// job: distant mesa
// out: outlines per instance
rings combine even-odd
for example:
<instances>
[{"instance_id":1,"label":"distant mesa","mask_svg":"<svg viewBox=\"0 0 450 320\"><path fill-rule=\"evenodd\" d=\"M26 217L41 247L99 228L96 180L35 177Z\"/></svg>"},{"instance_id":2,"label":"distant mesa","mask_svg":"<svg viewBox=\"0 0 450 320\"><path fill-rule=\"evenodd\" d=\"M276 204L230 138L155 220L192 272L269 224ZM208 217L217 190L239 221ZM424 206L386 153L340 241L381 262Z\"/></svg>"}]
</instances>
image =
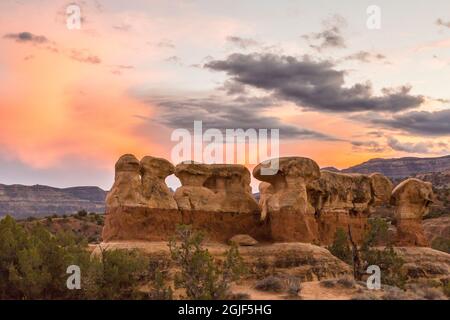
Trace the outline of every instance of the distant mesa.
<instances>
[{"instance_id":1,"label":"distant mesa","mask_svg":"<svg viewBox=\"0 0 450 320\"><path fill-rule=\"evenodd\" d=\"M433 158L420 158L410 157L387 159L373 159L358 165L342 170L345 173L358 173L369 174L373 172L378 172L392 179L396 179L408 177L423 173L437 172L441 172L446 170L450 170L450 155Z\"/></svg>"},{"instance_id":2,"label":"distant mesa","mask_svg":"<svg viewBox=\"0 0 450 320\"><path fill-rule=\"evenodd\" d=\"M55 214L61 215L66 214L72 214L83 209L89 212L103 213L105 210L105 200L107 192L97 187L83 187L57 188L41 185L28 186L20 185L8 185L0 184L0 213L10 215L17 219L21 219L29 217L42 217Z\"/></svg>"}]
</instances>

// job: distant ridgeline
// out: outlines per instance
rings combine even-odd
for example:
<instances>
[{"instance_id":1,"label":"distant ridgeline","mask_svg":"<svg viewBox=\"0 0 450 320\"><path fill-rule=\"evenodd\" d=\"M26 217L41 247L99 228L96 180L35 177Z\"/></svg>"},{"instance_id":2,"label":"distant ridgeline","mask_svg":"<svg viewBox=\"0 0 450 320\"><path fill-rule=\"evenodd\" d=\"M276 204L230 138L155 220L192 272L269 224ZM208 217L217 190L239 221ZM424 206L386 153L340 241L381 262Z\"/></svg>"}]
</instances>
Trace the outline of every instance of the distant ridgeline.
<instances>
[{"instance_id":1,"label":"distant ridgeline","mask_svg":"<svg viewBox=\"0 0 450 320\"><path fill-rule=\"evenodd\" d=\"M450 155L446 156L433 158L421 158L409 157L389 159L372 159L368 161L341 171L344 173L356 173L369 174L374 172L378 172L393 179L396 179L414 176L421 173L442 172L450 169Z\"/></svg>"},{"instance_id":2,"label":"distant ridgeline","mask_svg":"<svg viewBox=\"0 0 450 320\"><path fill-rule=\"evenodd\" d=\"M63 189L40 185L31 186L17 185L6 185L0 184L0 216L4 216L8 214L18 219L29 217L42 217L55 214L61 215L74 213L83 209L89 212L103 213L105 209L105 204L106 191L96 187L83 187L63 188Z\"/></svg>"}]
</instances>

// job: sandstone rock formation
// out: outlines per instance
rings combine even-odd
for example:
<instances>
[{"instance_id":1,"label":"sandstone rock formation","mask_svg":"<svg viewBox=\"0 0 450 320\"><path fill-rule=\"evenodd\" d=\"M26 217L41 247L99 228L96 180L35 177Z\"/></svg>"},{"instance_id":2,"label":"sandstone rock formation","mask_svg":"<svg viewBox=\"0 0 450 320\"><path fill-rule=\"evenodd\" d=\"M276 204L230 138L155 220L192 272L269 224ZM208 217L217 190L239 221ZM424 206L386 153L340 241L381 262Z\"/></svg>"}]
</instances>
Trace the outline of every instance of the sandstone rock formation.
<instances>
[{"instance_id":1,"label":"sandstone rock formation","mask_svg":"<svg viewBox=\"0 0 450 320\"><path fill-rule=\"evenodd\" d=\"M146 207L162 209L178 209L177 204L170 190L165 182L166 177L174 173L174 166L168 161L164 159L146 156L140 161L140 170L142 177L142 191Z\"/></svg>"},{"instance_id":2,"label":"sandstone rock formation","mask_svg":"<svg viewBox=\"0 0 450 320\"><path fill-rule=\"evenodd\" d=\"M242 165L210 165L191 163L183 163L174 167L171 163L164 159L146 156L139 162L133 155L123 155L116 164L116 177L114 185L107 197L105 226L103 232L103 241L124 240L144 240L149 241L168 240L175 231L177 224L191 224L195 228L200 229L206 232L210 240L221 241L225 242L234 235L242 233L247 233L260 239L265 239L265 228L258 225L258 219L260 212L259 206L251 194L250 183L250 172ZM165 178L173 172L180 180L182 185L173 195L165 182Z\"/></svg>"},{"instance_id":3,"label":"sandstone rock formation","mask_svg":"<svg viewBox=\"0 0 450 320\"><path fill-rule=\"evenodd\" d=\"M367 227L367 220L373 206L388 203L392 189L392 184L389 179L380 174L365 175L357 174L343 174L324 170L320 171L316 163L311 159L295 157L280 158L278 172L274 175L261 175L261 169L264 163L254 168L254 177L263 181L259 186L261 213L262 220L269 216L270 237L276 241L294 241L315 242L327 244L331 243L338 228L346 230L350 225L355 241L360 241Z\"/></svg>"},{"instance_id":4,"label":"sandstone rock formation","mask_svg":"<svg viewBox=\"0 0 450 320\"><path fill-rule=\"evenodd\" d=\"M106 218L102 236L104 241L133 239L138 240L158 240L167 232L174 232L176 224L181 222L181 218L178 212L178 208L173 196L165 183L164 179L174 171L173 165L166 160L152 157L145 157L140 161L133 155L127 154L120 157L115 166L115 182L106 199Z\"/></svg>"},{"instance_id":5,"label":"sandstone rock formation","mask_svg":"<svg viewBox=\"0 0 450 320\"><path fill-rule=\"evenodd\" d=\"M127 154L120 157L115 166L115 180L112 188L106 198L106 204L107 208L111 208L123 206L144 206L144 200L141 180L140 171L140 164L138 159L133 155Z\"/></svg>"},{"instance_id":6,"label":"sandstone rock formation","mask_svg":"<svg viewBox=\"0 0 450 320\"><path fill-rule=\"evenodd\" d=\"M414 178L410 178L402 182L393 190L391 200L392 205L395 205L395 215L397 231L397 235L396 244L402 246L429 246L428 240L425 236L422 225L422 218L428 211L429 206L434 200L434 196L431 183L425 182Z\"/></svg>"},{"instance_id":7,"label":"sandstone rock formation","mask_svg":"<svg viewBox=\"0 0 450 320\"><path fill-rule=\"evenodd\" d=\"M247 168L241 165L204 164L190 163L184 163L176 166L175 175L180 179L182 186L176 190L175 196L178 206L181 210L192 210L218 212L251 213L259 213L259 207L256 201L251 194L250 181L250 174Z\"/></svg>"},{"instance_id":8,"label":"sandstone rock formation","mask_svg":"<svg viewBox=\"0 0 450 320\"><path fill-rule=\"evenodd\" d=\"M262 170L268 163L264 162L255 167L253 171L254 177L264 182L260 188L260 203L262 206L262 214L261 218L264 219L269 214L269 221L270 237L275 241L291 241L296 238L300 241L311 242L319 240L318 235L317 225L314 218L314 212L310 211L310 206L308 202L307 185L320 177L320 170L317 164L311 159L299 157L285 157L279 159L279 167L277 173L270 175L263 175Z\"/></svg>"},{"instance_id":9,"label":"sandstone rock formation","mask_svg":"<svg viewBox=\"0 0 450 320\"><path fill-rule=\"evenodd\" d=\"M160 241L169 239L179 224L189 224L206 232L210 240L224 242L236 235L247 235L259 241L282 242L302 242L330 244L338 228L346 230L350 227L355 241L360 242L367 228L367 220L375 206L387 204L392 190L392 184L389 179L378 173L369 175L337 173L319 169L318 165L311 159L299 157L286 157L278 159L279 168L270 175L263 172L268 162L255 166L253 173L256 178L262 181L260 185L260 200L258 204L250 192L250 174L247 168L241 165L182 163L174 167L168 160L147 156L140 161L135 156L128 154L121 157L116 164L115 182L106 199L106 217L103 237L104 241L123 240L137 240ZM392 202L396 207L397 233L398 243L402 245L428 245L421 226L421 220L432 200L431 184L415 179L409 179L396 187L392 194ZM165 178L174 173L180 180L182 185L173 193L166 185Z\"/></svg>"},{"instance_id":10,"label":"sandstone rock formation","mask_svg":"<svg viewBox=\"0 0 450 320\"><path fill-rule=\"evenodd\" d=\"M355 174L345 174L321 170L321 177L308 185L308 195L310 203L315 212L318 225L321 243L331 243L338 228L346 230L350 227L355 241L361 241L367 228L367 220L371 213L374 206L389 203L390 196L392 189L392 182L384 176L378 173L369 175Z\"/></svg>"}]
</instances>

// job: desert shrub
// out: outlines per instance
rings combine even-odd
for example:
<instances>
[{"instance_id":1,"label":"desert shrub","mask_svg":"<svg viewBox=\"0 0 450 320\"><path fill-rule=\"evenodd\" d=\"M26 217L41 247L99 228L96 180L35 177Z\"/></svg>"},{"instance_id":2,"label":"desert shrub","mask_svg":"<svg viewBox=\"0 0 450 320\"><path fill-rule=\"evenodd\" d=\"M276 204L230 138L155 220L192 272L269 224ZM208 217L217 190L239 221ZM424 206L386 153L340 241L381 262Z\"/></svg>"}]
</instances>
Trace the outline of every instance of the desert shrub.
<instances>
[{"instance_id":1,"label":"desert shrub","mask_svg":"<svg viewBox=\"0 0 450 320\"><path fill-rule=\"evenodd\" d=\"M172 300L173 298L173 291L171 287L166 285L167 278L166 274L157 269L154 273L153 275L152 284L152 289L149 293L149 298L153 300Z\"/></svg>"},{"instance_id":2,"label":"desert shrub","mask_svg":"<svg viewBox=\"0 0 450 320\"><path fill-rule=\"evenodd\" d=\"M84 210L81 210L77 212L77 216L82 217L86 217L88 213L87 212L87 211L83 209Z\"/></svg>"},{"instance_id":3,"label":"desert shrub","mask_svg":"<svg viewBox=\"0 0 450 320\"><path fill-rule=\"evenodd\" d=\"M349 264L353 263L352 262L352 255L351 250L349 246L348 238L346 233L342 228L338 228L334 236L334 240L332 244L326 248L330 251L331 255L332 254L341 260Z\"/></svg>"},{"instance_id":4,"label":"desert shrub","mask_svg":"<svg viewBox=\"0 0 450 320\"><path fill-rule=\"evenodd\" d=\"M286 280L286 291L289 297L297 297L301 291L302 288L300 280L296 277L288 277Z\"/></svg>"},{"instance_id":5,"label":"desert shrub","mask_svg":"<svg viewBox=\"0 0 450 320\"><path fill-rule=\"evenodd\" d=\"M368 230L364 236L361 246L355 248L356 253L349 247L349 238L343 229L337 229L334 240L332 245L328 247L329 251L338 258L352 265L354 256L359 258L360 262L359 269L355 271L360 275L366 273L367 267L371 265L375 265L379 266L381 270L382 280L383 284L391 285L403 288L408 278L402 268L404 261L394 250L388 236L388 223L383 219L379 218L369 219L369 226ZM379 244L386 244L385 249L375 248ZM361 280L359 277L357 280Z\"/></svg>"},{"instance_id":6,"label":"desert shrub","mask_svg":"<svg viewBox=\"0 0 450 320\"><path fill-rule=\"evenodd\" d=\"M69 265L77 265L84 269L89 263L89 255L86 249L87 242L78 242L73 235L66 233L50 234L42 225L38 224L27 230L15 222L13 218L8 216L0 222L0 299L65 299L80 298L81 294L78 290L68 290L66 286L67 275L66 270Z\"/></svg>"},{"instance_id":7,"label":"desert shrub","mask_svg":"<svg viewBox=\"0 0 450 320\"><path fill-rule=\"evenodd\" d=\"M289 250L286 252L282 252L276 255L275 261L274 262L274 266L278 268L289 268L296 267L304 265L313 265L314 263L313 259L311 254L309 253L305 255L301 256L294 250Z\"/></svg>"},{"instance_id":8,"label":"desert shrub","mask_svg":"<svg viewBox=\"0 0 450 320\"><path fill-rule=\"evenodd\" d=\"M233 293L229 295L230 300L250 300L251 296L247 293L237 292L239 293Z\"/></svg>"},{"instance_id":9,"label":"desert shrub","mask_svg":"<svg viewBox=\"0 0 450 320\"><path fill-rule=\"evenodd\" d=\"M41 224L26 229L20 225L12 218L8 216L0 222L0 299L121 299L142 298L141 294L138 289L139 285L145 278L146 261L138 251L118 250L111 251L101 250L101 254L91 258L87 246L87 241L70 233L63 232L52 234ZM78 265L81 270L81 290L68 290L66 284L68 278L67 269L69 265Z\"/></svg>"},{"instance_id":10,"label":"desert shrub","mask_svg":"<svg viewBox=\"0 0 450 320\"><path fill-rule=\"evenodd\" d=\"M137 250L108 250L100 248L100 254L91 259L87 276L83 277L84 281L85 292L88 298L97 299L132 299L141 298L141 294L139 291L139 286L145 278L146 266L146 260L142 253Z\"/></svg>"},{"instance_id":11,"label":"desert shrub","mask_svg":"<svg viewBox=\"0 0 450 320\"><path fill-rule=\"evenodd\" d=\"M271 274L271 267L266 257L262 256L258 256L254 265L254 271L253 273L255 274L257 279L261 279Z\"/></svg>"},{"instance_id":12,"label":"desert shrub","mask_svg":"<svg viewBox=\"0 0 450 320\"><path fill-rule=\"evenodd\" d=\"M176 235L169 243L170 250L172 259L180 270L175 276L175 284L176 288L184 288L188 299L224 299L228 297L229 293L229 287L232 282L238 280L245 270L244 264L236 246L232 246L225 254L225 260L221 263L215 260L209 252L202 247L204 237L202 233L193 231L191 227L186 226L177 227Z\"/></svg>"},{"instance_id":13,"label":"desert shrub","mask_svg":"<svg viewBox=\"0 0 450 320\"><path fill-rule=\"evenodd\" d=\"M441 237L437 237L432 241L431 246L434 249L448 253L450 253L450 239L446 239Z\"/></svg>"},{"instance_id":14,"label":"desert shrub","mask_svg":"<svg viewBox=\"0 0 450 320\"><path fill-rule=\"evenodd\" d=\"M402 268L404 261L394 250L392 246L389 246L383 249L373 249L369 247L362 250L362 256L365 262L366 266L372 265L376 265L380 267L381 273L381 280L383 284L391 285L396 287L403 288L407 280L407 276Z\"/></svg>"},{"instance_id":15,"label":"desert shrub","mask_svg":"<svg viewBox=\"0 0 450 320\"><path fill-rule=\"evenodd\" d=\"M336 283L341 286L348 289L353 288L355 287L355 283L356 284L354 279L350 277L343 277L338 279L337 279Z\"/></svg>"},{"instance_id":16,"label":"desert shrub","mask_svg":"<svg viewBox=\"0 0 450 320\"><path fill-rule=\"evenodd\" d=\"M409 292L413 293L416 297L416 299L433 300L447 300L447 298L445 294L445 290L444 288L444 292L439 285L439 287L435 287L428 283L415 283L407 286L408 292Z\"/></svg>"},{"instance_id":17,"label":"desert shrub","mask_svg":"<svg viewBox=\"0 0 450 320\"><path fill-rule=\"evenodd\" d=\"M275 293L283 292L285 286L282 278L275 276L269 276L256 282L255 287L257 290L269 292L277 292Z\"/></svg>"},{"instance_id":18,"label":"desert shrub","mask_svg":"<svg viewBox=\"0 0 450 320\"><path fill-rule=\"evenodd\" d=\"M324 280L320 282L320 285L326 288L334 288L336 285L336 281L334 280L326 279L328 280Z\"/></svg>"}]
</instances>

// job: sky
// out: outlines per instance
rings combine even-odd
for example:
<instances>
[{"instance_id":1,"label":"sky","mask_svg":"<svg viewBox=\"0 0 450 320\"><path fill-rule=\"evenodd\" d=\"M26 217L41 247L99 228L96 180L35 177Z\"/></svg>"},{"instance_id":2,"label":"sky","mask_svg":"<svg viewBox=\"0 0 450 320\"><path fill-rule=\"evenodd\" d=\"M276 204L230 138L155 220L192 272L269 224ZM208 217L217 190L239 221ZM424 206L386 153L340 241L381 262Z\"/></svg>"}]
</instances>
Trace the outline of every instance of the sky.
<instances>
[{"instance_id":1,"label":"sky","mask_svg":"<svg viewBox=\"0 0 450 320\"><path fill-rule=\"evenodd\" d=\"M408 156L432 157L450 154L450 1L434 0L432 5L423 1L318 0L314 1L201 1L197 0L149 1L90 0L81 1L37 0L1 0L0 9L0 184L42 184L60 187L91 185L109 189L113 183L115 161L124 153L133 153L139 158L149 155L171 159L171 151L177 143L170 140L175 128L192 130L194 121L203 121L204 128L231 129L280 129L280 155L285 156L300 156L312 158L322 167L345 168L373 158L388 158ZM74 15L66 9L74 4L80 9L80 28L67 27ZM167 182L174 188L178 182L171 176Z\"/></svg>"}]
</instances>

